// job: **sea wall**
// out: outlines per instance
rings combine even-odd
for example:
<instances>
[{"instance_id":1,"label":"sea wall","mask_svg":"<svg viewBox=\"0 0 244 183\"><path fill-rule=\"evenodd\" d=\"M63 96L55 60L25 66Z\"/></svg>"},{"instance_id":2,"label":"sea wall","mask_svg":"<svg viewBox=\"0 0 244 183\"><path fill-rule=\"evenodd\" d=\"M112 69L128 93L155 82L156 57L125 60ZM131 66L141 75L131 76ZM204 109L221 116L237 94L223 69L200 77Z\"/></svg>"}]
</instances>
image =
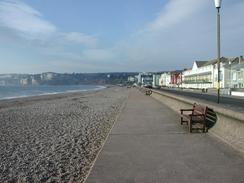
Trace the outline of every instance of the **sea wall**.
<instances>
[{"instance_id":1,"label":"sea wall","mask_svg":"<svg viewBox=\"0 0 244 183\"><path fill-rule=\"evenodd\" d=\"M222 107L216 106L206 103L200 103L214 109L217 115L217 121L215 125L208 131L210 134L215 136L232 146L235 149L244 153L244 114L242 113L233 111ZM154 98L170 107L173 110L179 113L180 115L180 109L185 108L192 108L192 106L195 101L183 98L183 97L178 96L164 92L160 91L152 90L153 92L151 96Z\"/></svg>"}]
</instances>

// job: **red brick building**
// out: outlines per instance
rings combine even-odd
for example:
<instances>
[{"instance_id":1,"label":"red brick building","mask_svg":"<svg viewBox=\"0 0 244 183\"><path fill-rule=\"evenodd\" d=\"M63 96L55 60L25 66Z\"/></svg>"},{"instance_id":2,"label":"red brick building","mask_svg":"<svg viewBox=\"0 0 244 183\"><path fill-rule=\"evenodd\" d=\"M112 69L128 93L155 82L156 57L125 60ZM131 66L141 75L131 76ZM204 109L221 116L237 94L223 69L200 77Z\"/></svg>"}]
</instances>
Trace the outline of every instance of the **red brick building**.
<instances>
[{"instance_id":1,"label":"red brick building","mask_svg":"<svg viewBox=\"0 0 244 183\"><path fill-rule=\"evenodd\" d=\"M173 87L178 87L182 82L182 71L172 71L171 74L171 78L170 85Z\"/></svg>"}]
</instances>

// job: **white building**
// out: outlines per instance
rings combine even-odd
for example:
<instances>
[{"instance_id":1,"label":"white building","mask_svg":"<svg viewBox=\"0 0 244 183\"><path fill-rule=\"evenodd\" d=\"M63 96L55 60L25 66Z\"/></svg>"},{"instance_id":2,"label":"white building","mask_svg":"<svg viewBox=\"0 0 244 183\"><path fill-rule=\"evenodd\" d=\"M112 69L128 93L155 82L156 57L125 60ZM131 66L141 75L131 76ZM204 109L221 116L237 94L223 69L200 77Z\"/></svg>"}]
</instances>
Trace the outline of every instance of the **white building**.
<instances>
[{"instance_id":1,"label":"white building","mask_svg":"<svg viewBox=\"0 0 244 183\"><path fill-rule=\"evenodd\" d=\"M142 86L152 86L153 79L152 75L143 75L142 78L142 84L141 82Z\"/></svg>"},{"instance_id":2,"label":"white building","mask_svg":"<svg viewBox=\"0 0 244 183\"><path fill-rule=\"evenodd\" d=\"M159 81L161 74L153 74L153 78L152 87L155 88L159 87L160 85Z\"/></svg>"},{"instance_id":3,"label":"white building","mask_svg":"<svg viewBox=\"0 0 244 183\"><path fill-rule=\"evenodd\" d=\"M20 84L23 85L28 85L29 83L29 82L28 78L22 78L24 79L20 79Z\"/></svg>"},{"instance_id":4,"label":"white building","mask_svg":"<svg viewBox=\"0 0 244 183\"><path fill-rule=\"evenodd\" d=\"M153 79L153 75L150 73L139 73L138 78L138 84L144 86L152 86Z\"/></svg>"},{"instance_id":5,"label":"white building","mask_svg":"<svg viewBox=\"0 0 244 183\"><path fill-rule=\"evenodd\" d=\"M195 61L193 64L192 69L187 70L183 71L183 72L182 81L183 79L182 87L187 88L200 88L198 89L207 88L217 88L218 84L218 74L217 63L217 59L213 59L215 60L207 61ZM230 86L231 76L230 78L231 73L229 68L233 65L235 65L239 62L239 58L238 57L234 58L227 58L223 57L221 58L220 67L220 88L228 88L232 87Z\"/></svg>"},{"instance_id":6,"label":"white building","mask_svg":"<svg viewBox=\"0 0 244 183\"><path fill-rule=\"evenodd\" d=\"M212 88L213 84L213 65L209 63L206 61L195 61L193 64L192 68L184 71L182 73L182 87L187 88Z\"/></svg>"},{"instance_id":7,"label":"white building","mask_svg":"<svg viewBox=\"0 0 244 183\"><path fill-rule=\"evenodd\" d=\"M136 80L136 75L135 77L131 76L128 77L128 82L135 82Z\"/></svg>"},{"instance_id":8,"label":"white building","mask_svg":"<svg viewBox=\"0 0 244 183\"><path fill-rule=\"evenodd\" d=\"M232 88L232 89L235 88L243 89L244 87L244 60L242 56L239 59L235 58L237 59L233 60L231 64L228 64L224 65L226 78L225 79L225 87Z\"/></svg>"},{"instance_id":9,"label":"white building","mask_svg":"<svg viewBox=\"0 0 244 183\"><path fill-rule=\"evenodd\" d=\"M164 87L170 87L171 76L170 72L166 72L162 74L161 75L159 79L159 86Z\"/></svg>"},{"instance_id":10,"label":"white building","mask_svg":"<svg viewBox=\"0 0 244 183\"><path fill-rule=\"evenodd\" d=\"M44 80L51 80L58 74L51 72L45 72L47 73L42 73L41 75L41 79Z\"/></svg>"},{"instance_id":11,"label":"white building","mask_svg":"<svg viewBox=\"0 0 244 183\"><path fill-rule=\"evenodd\" d=\"M144 73L139 73L137 77L137 81L139 85L140 84L142 83L142 74Z\"/></svg>"}]
</instances>

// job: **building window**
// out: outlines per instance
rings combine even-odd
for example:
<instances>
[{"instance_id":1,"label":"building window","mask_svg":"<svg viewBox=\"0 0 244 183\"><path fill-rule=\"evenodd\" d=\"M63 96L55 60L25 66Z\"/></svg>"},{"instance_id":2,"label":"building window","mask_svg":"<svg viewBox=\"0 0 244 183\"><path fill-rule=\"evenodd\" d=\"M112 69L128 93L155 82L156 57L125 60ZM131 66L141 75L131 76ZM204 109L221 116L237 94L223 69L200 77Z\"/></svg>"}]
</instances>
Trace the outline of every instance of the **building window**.
<instances>
[{"instance_id":1,"label":"building window","mask_svg":"<svg viewBox=\"0 0 244 183\"><path fill-rule=\"evenodd\" d=\"M237 80L236 73L237 72L233 72L232 75L232 80L235 81Z\"/></svg>"}]
</instances>

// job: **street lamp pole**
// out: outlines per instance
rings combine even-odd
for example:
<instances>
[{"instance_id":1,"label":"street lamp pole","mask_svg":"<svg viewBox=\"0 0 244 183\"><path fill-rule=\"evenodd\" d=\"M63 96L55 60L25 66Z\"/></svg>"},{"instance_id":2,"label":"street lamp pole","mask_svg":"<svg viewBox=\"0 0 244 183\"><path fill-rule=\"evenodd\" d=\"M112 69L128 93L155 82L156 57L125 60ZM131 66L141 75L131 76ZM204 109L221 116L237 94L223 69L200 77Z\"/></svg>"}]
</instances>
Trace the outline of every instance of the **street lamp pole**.
<instances>
[{"instance_id":1,"label":"street lamp pole","mask_svg":"<svg viewBox=\"0 0 244 183\"><path fill-rule=\"evenodd\" d=\"M218 60L218 65L217 63L218 71L218 87L217 85L218 89L217 87L218 92L218 96L217 103L221 102L220 101L220 8L217 8L217 44Z\"/></svg>"},{"instance_id":2,"label":"street lamp pole","mask_svg":"<svg viewBox=\"0 0 244 183\"><path fill-rule=\"evenodd\" d=\"M220 43L220 15L221 1L223 0L214 0L215 2L215 6L217 10L217 51L218 59L217 64L218 76L217 74L218 79L217 92L218 92L217 95L217 103L221 102L220 101L220 46L221 48Z\"/></svg>"}]
</instances>

